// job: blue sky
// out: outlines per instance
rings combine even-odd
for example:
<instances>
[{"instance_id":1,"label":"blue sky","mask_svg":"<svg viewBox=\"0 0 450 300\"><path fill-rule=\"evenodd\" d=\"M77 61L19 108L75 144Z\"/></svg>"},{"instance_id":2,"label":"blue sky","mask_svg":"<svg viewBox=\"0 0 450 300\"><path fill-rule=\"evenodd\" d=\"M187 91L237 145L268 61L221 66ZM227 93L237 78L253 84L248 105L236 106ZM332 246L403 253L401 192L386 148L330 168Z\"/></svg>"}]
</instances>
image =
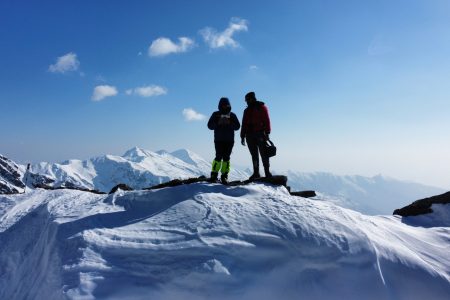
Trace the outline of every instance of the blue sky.
<instances>
[{"instance_id":1,"label":"blue sky","mask_svg":"<svg viewBox=\"0 0 450 300\"><path fill-rule=\"evenodd\" d=\"M450 1L138 1L4 1L0 2L0 82L1 126L0 153L20 162L59 161L71 158L86 158L106 153L119 154L136 145L150 150L188 148L208 159L213 157L213 137L201 115L208 117L216 108L220 97L229 96L235 113L240 117L245 106L244 94L252 90L268 105L273 125L272 137L279 149L279 155L271 161L275 170L328 171L340 174L385 175L450 188L450 100ZM250 165L248 150L240 145L237 137L232 160L239 165ZM182 112L192 108L191 121Z\"/></svg>"}]
</instances>

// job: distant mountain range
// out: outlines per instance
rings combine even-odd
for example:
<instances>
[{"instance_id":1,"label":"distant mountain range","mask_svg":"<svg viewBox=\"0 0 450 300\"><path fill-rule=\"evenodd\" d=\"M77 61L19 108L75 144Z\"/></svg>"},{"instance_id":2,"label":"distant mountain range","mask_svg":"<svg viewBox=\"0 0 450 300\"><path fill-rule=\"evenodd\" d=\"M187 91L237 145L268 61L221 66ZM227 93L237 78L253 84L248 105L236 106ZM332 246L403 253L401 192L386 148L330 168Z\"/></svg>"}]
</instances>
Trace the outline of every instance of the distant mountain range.
<instances>
[{"instance_id":1,"label":"distant mountain range","mask_svg":"<svg viewBox=\"0 0 450 300\"><path fill-rule=\"evenodd\" d=\"M313 189L320 193L318 198L333 202L339 206L349 208L369 215L382 214L391 214L395 209L409 204L413 201L445 192L443 189L408 181L399 180L380 175L372 177L356 176L341 176L329 173L321 172L308 173L289 171L287 174L289 180L288 184L297 190Z\"/></svg>"},{"instance_id":2,"label":"distant mountain range","mask_svg":"<svg viewBox=\"0 0 450 300\"><path fill-rule=\"evenodd\" d=\"M77 187L108 192L119 183L123 183L135 189L139 189L162 183L174 179L184 179L202 175L209 176L212 164L190 150L182 149L172 152L162 150L155 152L136 147L125 152L122 156L110 155L104 155L85 160L70 160L60 163L51 163L43 162L31 165L31 170L27 176L30 187L36 182L49 184L56 187ZM391 214L394 209L405 206L415 200L446 192L442 189L411 182L397 180L379 175L374 177L352 176L340 176L324 172L306 173L287 171L288 183L294 190L315 190L318 194L317 200L332 202L340 206L368 214ZM0 155L0 193L4 194L19 193L23 191L24 187L26 167L16 163ZM249 171L237 168L233 168L230 174L230 180L243 180L249 177Z\"/></svg>"},{"instance_id":3,"label":"distant mountain range","mask_svg":"<svg viewBox=\"0 0 450 300\"><path fill-rule=\"evenodd\" d=\"M41 163L31 166L34 173L44 174L55 180L55 185L60 186L66 186L68 185L108 192L113 187L119 183L123 183L135 189L139 189L162 183L174 179L182 179L204 175L208 176L212 166L205 160L196 154L186 149L181 149L170 153L166 151L162 150L154 152L136 147L134 147L121 156L109 155L105 155L82 161L80 160L71 160L60 163ZM230 179L236 179L245 178L247 174L235 169L230 172Z\"/></svg>"}]
</instances>

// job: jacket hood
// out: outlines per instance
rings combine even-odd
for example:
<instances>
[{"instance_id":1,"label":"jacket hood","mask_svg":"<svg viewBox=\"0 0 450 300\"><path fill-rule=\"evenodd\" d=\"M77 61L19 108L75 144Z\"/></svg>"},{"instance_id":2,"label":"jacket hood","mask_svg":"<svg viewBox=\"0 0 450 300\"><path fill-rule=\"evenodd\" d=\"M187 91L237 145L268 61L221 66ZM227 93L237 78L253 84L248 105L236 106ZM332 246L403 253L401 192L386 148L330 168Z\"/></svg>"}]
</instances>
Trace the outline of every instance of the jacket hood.
<instances>
[{"instance_id":1,"label":"jacket hood","mask_svg":"<svg viewBox=\"0 0 450 300\"><path fill-rule=\"evenodd\" d=\"M223 97L223 98L220 99L218 106L219 111L223 113L229 113L231 110L231 106L230 102L228 98Z\"/></svg>"}]
</instances>

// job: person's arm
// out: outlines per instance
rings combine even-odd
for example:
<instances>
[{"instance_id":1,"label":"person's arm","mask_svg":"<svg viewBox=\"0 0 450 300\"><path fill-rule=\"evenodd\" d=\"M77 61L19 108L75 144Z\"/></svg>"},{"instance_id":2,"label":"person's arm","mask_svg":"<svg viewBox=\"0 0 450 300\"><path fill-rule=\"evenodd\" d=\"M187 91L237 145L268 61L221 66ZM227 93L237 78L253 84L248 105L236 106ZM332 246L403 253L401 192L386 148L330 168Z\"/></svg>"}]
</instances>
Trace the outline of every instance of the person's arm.
<instances>
[{"instance_id":1,"label":"person's arm","mask_svg":"<svg viewBox=\"0 0 450 300\"><path fill-rule=\"evenodd\" d=\"M218 125L218 121L217 114L215 111L211 116L209 120L207 125L210 130L214 130L216 129Z\"/></svg>"},{"instance_id":2,"label":"person's arm","mask_svg":"<svg viewBox=\"0 0 450 300\"><path fill-rule=\"evenodd\" d=\"M248 125L248 119L247 110L244 110L242 121L241 130L240 134L241 138L245 138L247 133Z\"/></svg>"},{"instance_id":3,"label":"person's arm","mask_svg":"<svg viewBox=\"0 0 450 300\"><path fill-rule=\"evenodd\" d=\"M245 145L245 139L247 131L248 123L248 121L247 110L244 110L242 121L241 132L240 131L241 143L244 147Z\"/></svg>"},{"instance_id":4,"label":"person's arm","mask_svg":"<svg viewBox=\"0 0 450 300\"><path fill-rule=\"evenodd\" d=\"M267 106L263 105L263 118L264 130L267 136L271 133L271 124L268 110Z\"/></svg>"}]
</instances>

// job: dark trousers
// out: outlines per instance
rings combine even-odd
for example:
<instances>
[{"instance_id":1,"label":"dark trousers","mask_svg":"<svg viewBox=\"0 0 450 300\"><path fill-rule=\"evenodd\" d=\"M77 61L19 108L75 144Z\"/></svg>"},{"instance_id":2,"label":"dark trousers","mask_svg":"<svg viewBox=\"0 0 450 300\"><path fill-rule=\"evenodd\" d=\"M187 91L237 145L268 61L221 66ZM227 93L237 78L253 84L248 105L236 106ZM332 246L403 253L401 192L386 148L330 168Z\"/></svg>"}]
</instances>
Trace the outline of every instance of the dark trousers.
<instances>
[{"instance_id":1,"label":"dark trousers","mask_svg":"<svg viewBox=\"0 0 450 300\"><path fill-rule=\"evenodd\" d=\"M224 161L230 161L230 158L234 144L234 142L222 141L215 141L215 149L216 153L215 160L219 162L223 160Z\"/></svg>"},{"instance_id":2,"label":"dark trousers","mask_svg":"<svg viewBox=\"0 0 450 300\"><path fill-rule=\"evenodd\" d=\"M268 171L270 166L269 159L265 151L265 137L264 133L260 132L261 133L253 133L247 134L246 139L247 144L252 158L254 173L259 173L259 155L261 155L261 158L265 171Z\"/></svg>"}]
</instances>

